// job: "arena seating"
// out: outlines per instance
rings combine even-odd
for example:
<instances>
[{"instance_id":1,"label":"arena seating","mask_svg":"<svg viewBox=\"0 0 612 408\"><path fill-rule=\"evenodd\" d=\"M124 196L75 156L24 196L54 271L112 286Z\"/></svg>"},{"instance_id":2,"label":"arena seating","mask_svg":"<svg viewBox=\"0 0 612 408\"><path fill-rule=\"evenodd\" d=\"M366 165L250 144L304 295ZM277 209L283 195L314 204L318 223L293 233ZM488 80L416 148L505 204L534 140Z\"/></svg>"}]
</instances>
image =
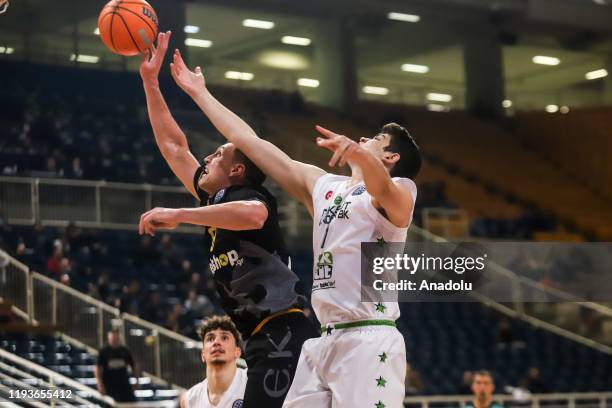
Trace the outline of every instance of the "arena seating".
<instances>
[{"instance_id":1,"label":"arena seating","mask_svg":"<svg viewBox=\"0 0 612 408\"><path fill-rule=\"evenodd\" d=\"M552 115L544 112L521 112L516 115L516 133L524 145L532 149L542 157L561 169L574 179L582 183L598 195L612 199L612 168L609 164L609 158L612 153L612 146L609 141L612 130L610 123L612 111L609 107L572 109L569 114L556 114Z\"/></svg>"},{"instance_id":2,"label":"arena seating","mask_svg":"<svg viewBox=\"0 0 612 408\"><path fill-rule=\"evenodd\" d=\"M68 377L94 389L96 388L96 381L94 373L94 367L96 363L96 358L83 349L78 348L56 337L45 335L9 334L0 332L0 347L4 350ZM136 393L138 401L149 401L166 400L176 395L176 391L170 391L171 387L153 382L150 377L143 376L138 379L134 378L131 379L132 384L139 383ZM27 370L32 376L31 382L36 381L37 375L34 370Z\"/></svg>"},{"instance_id":3,"label":"arena seating","mask_svg":"<svg viewBox=\"0 0 612 408\"><path fill-rule=\"evenodd\" d=\"M398 324L407 344L408 359L420 374L425 385L427 394L458 394L462 372L468 370L473 371L486 368L495 374L497 389L501 391L506 386L519 386L531 366L540 368L542 380L552 392L606 391L612 387L612 357L543 330L537 329L516 319L510 322L510 336L500 338L498 329L505 318L498 313L477 303L411 303L402 305L402 316Z\"/></svg>"}]
</instances>

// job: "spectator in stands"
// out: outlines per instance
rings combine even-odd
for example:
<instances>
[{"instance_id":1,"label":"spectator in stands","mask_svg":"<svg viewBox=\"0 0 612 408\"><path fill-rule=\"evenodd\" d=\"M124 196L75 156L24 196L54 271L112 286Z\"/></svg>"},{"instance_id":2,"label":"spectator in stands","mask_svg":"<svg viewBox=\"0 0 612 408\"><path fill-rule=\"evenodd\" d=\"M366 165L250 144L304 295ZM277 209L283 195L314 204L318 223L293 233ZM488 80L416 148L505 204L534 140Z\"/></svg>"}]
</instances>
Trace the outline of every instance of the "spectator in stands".
<instances>
[{"instance_id":1,"label":"spectator in stands","mask_svg":"<svg viewBox=\"0 0 612 408\"><path fill-rule=\"evenodd\" d=\"M54 243L53 254L49 258L47 262L46 269L48 275L55 278L59 278L60 274L60 268L61 268L60 264L63 258L63 248L60 242L56 241L55 245Z\"/></svg>"},{"instance_id":2,"label":"spectator in stands","mask_svg":"<svg viewBox=\"0 0 612 408\"><path fill-rule=\"evenodd\" d=\"M525 343L522 341L516 338L510 322L508 319L502 319L498 325L497 332L496 347L498 350L502 350L510 348L517 349L525 347Z\"/></svg>"},{"instance_id":3,"label":"spectator in stands","mask_svg":"<svg viewBox=\"0 0 612 408\"><path fill-rule=\"evenodd\" d=\"M99 295L101 300L105 302L110 302L111 298L111 291L109 281L109 273L105 271L99 276L97 284L97 291Z\"/></svg>"},{"instance_id":4,"label":"spectator in stands","mask_svg":"<svg viewBox=\"0 0 612 408\"><path fill-rule=\"evenodd\" d=\"M71 279L69 273L62 273L62 274L59 280L60 282L61 283L67 286L71 286Z\"/></svg>"},{"instance_id":5,"label":"spectator in stands","mask_svg":"<svg viewBox=\"0 0 612 408\"><path fill-rule=\"evenodd\" d=\"M82 168L81 165L81 161L79 157L74 157L72 160L72 164L69 172L68 173L68 177L72 178L79 179L83 178L84 173Z\"/></svg>"},{"instance_id":6,"label":"spectator in stands","mask_svg":"<svg viewBox=\"0 0 612 408\"><path fill-rule=\"evenodd\" d=\"M525 388L533 394L540 394L549 392L550 389L546 383L542 380L540 369L537 367L531 367L528 371L527 375L524 381L525 383Z\"/></svg>"},{"instance_id":7,"label":"spectator in stands","mask_svg":"<svg viewBox=\"0 0 612 408\"><path fill-rule=\"evenodd\" d=\"M493 393L495 389L494 379L491 373L485 370L482 370L475 372L472 378L471 390L474 397L473 401L467 403L465 408L503 408L500 404L493 402Z\"/></svg>"},{"instance_id":8,"label":"spectator in stands","mask_svg":"<svg viewBox=\"0 0 612 408\"><path fill-rule=\"evenodd\" d=\"M192 312L196 316L200 317L205 317L211 315L214 311L214 306L212 302L206 295L202 294L198 294L195 289L191 289L188 294L188 297L185 302L185 310Z\"/></svg>"},{"instance_id":9,"label":"spectator in stands","mask_svg":"<svg viewBox=\"0 0 612 408\"><path fill-rule=\"evenodd\" d=\"M158 253L156 249L153 244L152 238L146 235L141 237L141 240L139 245L134 252L133 258L134 262L137 266L142 266L148 264L153 264L157 262L158 258Z\"/></svg>"},{"instance_id":10,"label":"spectator in stands","mask_svg":"<svg viewBox=\"0 0 612 408\"><path fill-rule=\"evenodd\" d=\"M179 267L182 259L179 249L175 246L173 242L170 234L164 234L162 237L161 243L159 247L159 253L161 254L161 258L162 264L172 267Z\"/></svg>"},{"instance_id":11,"label":"spectator in stands","mask_svg":"<svg viewBox=\"0 0 612 408\"><path fill-rule=\"evenodd\" d=\"M138 368L130 352L126 347L122 345L120 332L117 328L109 331L107 337L108 345L99 350L98 360L95 369L98 391L102 394L110 396L118 402L132 402L136 401L133 389L129 380L128 367L130 367L133 376L139 379L139 373Z\"/></svg>"},{"instance_id":12,"label":"spectator in stands","mask_svg":"<svg viewBox=\"0 0 612 408\"><path fill-rule=\"evenodd\" d=\"M140 305L139 306L141 294L140 293L140 283L134 279L130 281L128 286L124 287L124 294L119 300L118 306L121 312L123 313L127 312L138 316Z\"/></svg>"},{"instance_id":13,"label":"spectator in stands","mask_svg":"<svg viewBox=\"0 0 612 408\"><path fill-rule=\"evenodd\" d=\"M468 395L472 394L472 390L473 372L468 370L467 370L463 372L461 385L458 387L457 394L460 395Z\"/></svg>"},{"instance_id":14,"label":"spectator in stands","mask_svg":"<svg viewBox=\"0 0 612 408\"><path fill-rule=\"evenodd\" d=\"M162 298L159 292L155 291L150 294L149 299L145 306L141 317L146 320L159 325L163 325L166 321L167 316L166 314L166 310L162 302Z\"/></svg>"},{"instance_id":15,"label":"spectator in stands","mask_svg":"<svg viewBox=\"0 0 612 408\"><path fill-rule=\"evenodd\" d=\"M167 318L166 325L169 329L181 334L186 335L190 335L194 329L193 325L194 317L191 311L184 309L182 303L176 303L173 307Z\"/></svg>"}]
</instances>

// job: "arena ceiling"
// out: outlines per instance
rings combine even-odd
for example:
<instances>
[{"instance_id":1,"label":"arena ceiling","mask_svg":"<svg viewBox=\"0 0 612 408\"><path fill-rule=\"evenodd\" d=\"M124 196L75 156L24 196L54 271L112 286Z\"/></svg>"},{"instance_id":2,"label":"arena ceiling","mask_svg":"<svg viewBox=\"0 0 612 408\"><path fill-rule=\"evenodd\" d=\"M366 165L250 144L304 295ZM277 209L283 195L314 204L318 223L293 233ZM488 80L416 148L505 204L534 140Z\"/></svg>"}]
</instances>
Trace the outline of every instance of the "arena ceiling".
<instances>
[{"instance_id":1,"label":"arena ceiling","mask_svg":"<svg viewBox=\"0 0 612 408\"><path fill-rule=\"evenodd\" d=\"M360 93L362 97L422 104L426 103L426 95L431 92L451 94L454 99L445 106L461 107L465 88L462 45L467 37L494 34L502 41L507 95L517 108L540 109L549 104L581 106L600 103L605 80L587 80L584 74L608 67L612 53L612 8L603 0L418 0L410 1L368 0L312 0L300 3L283 0L211 0L187 2L187 24L199 27L199 32L187 34L187 37L212 41L209 48L188 47L189 61L204 67L211 83L235 84L240 86L300 90L308 99L317 100L317 89L296 85L299 78L317 79L316 45L325 39L317 36L317 27L323 19L348 18L355 37L356 66L360 87L371 86L388 89L387 96ZM13 0L8 12L0 16L0 47L1 59L24 59L29 44L29 60L68 65L78 36L78 53L100 57L98 63L81 66L136 70L139 58L122 58L108 52L94 32L98 12L105 2L68 0ZM392 11L420 16L418 23L389 20L386 15ZM245 18L274 22L273 29L256 29L242 26ZM238 81L225 78L226 71L251 72L254 78L249 81ZM281 43L283 35L311 39L309 46L290 45ZM557 57L561 62L555 66L534 64L535 55ZM426 66L428 73L404 72L402 64Z\"/></svg>"}]
</instances>

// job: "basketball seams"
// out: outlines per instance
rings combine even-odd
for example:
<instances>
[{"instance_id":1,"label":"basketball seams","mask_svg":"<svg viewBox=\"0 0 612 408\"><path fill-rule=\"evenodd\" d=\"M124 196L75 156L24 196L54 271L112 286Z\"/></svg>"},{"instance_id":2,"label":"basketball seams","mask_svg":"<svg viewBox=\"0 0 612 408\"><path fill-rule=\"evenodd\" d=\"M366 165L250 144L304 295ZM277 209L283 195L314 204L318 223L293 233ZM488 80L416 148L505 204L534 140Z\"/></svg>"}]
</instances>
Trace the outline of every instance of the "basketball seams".
<instances>
[{"instance_id":1,"label":"basketball seams","mask_svg":"<svg viewBox=\"0 0 612 408\"><path fill-rule=\"evenodd\" d=\"M134 38L131 32L130 28L126 22L124 18L121 14L117 13L118 17L120 18L124 25L133 43L136 47L139 53L142 53L142 51L138 44Z\"/></svg>"},{"instance_id":2,"label":"basketball seams","mask_svg":"<svg viewBox=\"0 0 612 408\"><path fill-rule=\"evenodd\" d=\"M113 35L113 26L114 18L117 13L113 10L110 24L109 33L112 46L116 53L117 52L119 51L115 45Z\"/></svg>"},{"instance_id":3,"label":"basketball seams","mask_svg":"<svg viewBox=\"0 0 612 408\"><path fill-rule=\"evenodd\" d=\"M150 22L138 13L126 8L117 6L119 7L116 8L128 12L136 16L146 23L147 25L151 30L153 34L153 37L155 37L158 30L158 26L153 23L155 27L155 29L151 26Z\"/></svg>"},{"instance_id":4,"label":"basketball seams","mask_svg":"<svg viewBox=\"0 0 612 408\"><path fill-rule=\"evenodd\" d=\"M105 18L110 15L114 14L114 11L110 11L100 16L98 20L98 28L100 29ZM112 46L112 51L116 52L116 50L114 46ZM112 31L109 30L109 34L112 38ZM100 31L100 36L102 39L102 31ZM107 46L109 45L105 43Z\"/></svg>"}]
</instances>

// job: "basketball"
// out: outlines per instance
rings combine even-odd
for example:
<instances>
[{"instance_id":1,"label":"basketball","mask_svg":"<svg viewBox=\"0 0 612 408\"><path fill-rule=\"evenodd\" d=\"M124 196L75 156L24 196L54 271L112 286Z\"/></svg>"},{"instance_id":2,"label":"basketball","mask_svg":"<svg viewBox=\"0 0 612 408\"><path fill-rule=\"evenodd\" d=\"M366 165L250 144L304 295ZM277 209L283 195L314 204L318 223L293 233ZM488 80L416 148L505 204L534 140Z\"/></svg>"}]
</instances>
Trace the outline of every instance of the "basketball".
<instances>
[{"instance_id":1,"label":"basketball","mask_svg":"<svg viewBox=\"0 0 612 408\"><path fill-rule=\"evenodd\" d=\"M98 25L100 36L105 45L114 53L126 56L133 56L142 53L152 45L158 32L158 21L157 16L153 8L144 0L112 0L107 3L99 14Z\"/></svg>"}]
</instances>

